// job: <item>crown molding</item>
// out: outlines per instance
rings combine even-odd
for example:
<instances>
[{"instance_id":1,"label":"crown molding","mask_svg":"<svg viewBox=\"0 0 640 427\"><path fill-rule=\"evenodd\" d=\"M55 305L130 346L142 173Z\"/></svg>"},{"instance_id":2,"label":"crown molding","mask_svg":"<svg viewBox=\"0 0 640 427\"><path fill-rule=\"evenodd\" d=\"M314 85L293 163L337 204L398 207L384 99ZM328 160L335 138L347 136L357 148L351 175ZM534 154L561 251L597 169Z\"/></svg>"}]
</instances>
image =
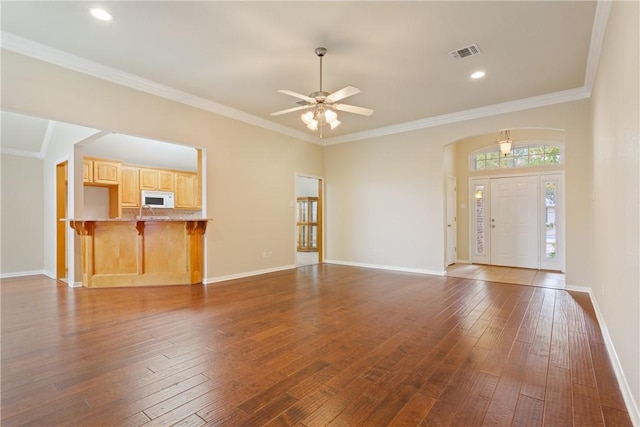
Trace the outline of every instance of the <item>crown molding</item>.
<instances>
[{"instance_id":1,"label":"crown molding","mask_svg":"<svg viewBox=\"0 0 640 427\"><path fill-rule=\"evenodd\" d=\"M325 139L296 130L186 92L182 91L109 67L67 53L7 32L1 32L2 48L134 89L185 104L223 116L312 143L325 146L338 144L401 133L512 112L589 98L594 82L609 15L613 0L597 0L584 83L582 87L557 92L453 113L436 116L418 120Z\"/></svg>"},{"instance_id":2,"label":"crown molding","mask_svg":"<svg viewBox=\"0 0 640 427\"><path fill-rule=\"evenodd\" d=\"M1 42L2 48L27 56L121 85L207 111L226 117L299 139L317 144L321 144L320 138L270 121L212 101L186 92L182 91L109 67L21 37L11 33L2 31L1 36Z\"/></svg>"},{"instance_id":3,"label":"crown molding","mask_svg":"<svg viewBox=\"0 0 640 427\"><path fill-rule=\"evenodd\" d=\"M571 89L533 97L457 112L404 123L370 130L333 138L325 139L323 145L332 145L383 136L407 132L464 121L518 111L551 105L584 99L590 96L589 91L583 87Z\"/></svg>"},{"instance_id":4,"label":"crown molding","mask_svg":"<svg viewBox=\"0 0 640 427\"><path fill-rule=\"evenodd\" d=\"M0 154L12 155L17 156L24 157L28 157L40 159L42 160L43 158L40 152L30 151L26 150L12 149L13 148L0 147Z\"/></svg>"},{"instance_id":5,"label":"crown molding","mask_svg":"<svg viewBox=\"0 0 640 427\"><path fill-rule=\"evenodd\" d=\"M591 93L595 79L602 46L604 41L605 34L609 16L613 1L611 0L599 0L597 2L589 49L587 64L585 75L584 87Z\"/></svg>"}]
</instances>

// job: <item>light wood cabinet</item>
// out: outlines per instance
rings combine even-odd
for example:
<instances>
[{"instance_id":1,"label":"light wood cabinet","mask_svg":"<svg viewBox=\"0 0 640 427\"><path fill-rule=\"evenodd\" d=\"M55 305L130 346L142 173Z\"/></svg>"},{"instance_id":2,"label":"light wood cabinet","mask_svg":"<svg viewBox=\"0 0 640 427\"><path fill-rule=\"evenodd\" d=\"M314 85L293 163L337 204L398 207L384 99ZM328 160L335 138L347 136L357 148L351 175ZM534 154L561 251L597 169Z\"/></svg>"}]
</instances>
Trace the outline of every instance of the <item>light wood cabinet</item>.
<instances>
[{"instance_id":1,"label":"light wood cabinet","mask_svg":"<svg viewBox=\"0 0 640 427\"><path fill-rule=\"evenodd\" d=\"M93 165L93 182L98 184L113 185L118 185L120 180L119 179L120 164L116 162L98 160L94 160Z\"/></svg>"},{"instance_id":2,"label":"light wood cabinet","mask_svg":"<svg viewBox=\"0 0 640 427\"><path fill-rule=\"evenodd\" d=\"M121 203L122 207L139 207L141 200L139 177L139 168L128 166L121 166L121 173L122 180L121 189Z\"/></svg>"},{"instance_id":3,"label":"light wood cabinet","mask_svg":"<svg viewBox=\"0 0 640 427\"><path fill-rule=\"evenodd\" d=\"M93 183L93 162L92 160L84 159L83 162L83 182L86 183Z\"/></svg>"},{"instance_id":4,"label":"light wood cabinet","mask_svg":"<svg viewBox=\"0 0 640 427\"><path fill-rule=\"evenodd\" d=\"M82 239L81 251L82 281L83 286L94 288L102 287L180 285L202 283L204 263L204 236L208 220L133 220L112 221L104 220L70 220L70 225Z\"/></svg>"},{"instance_id":5,"label":"light wood cabinet","mask_svg":"<svg viewBox=\"0 0 640 427\"><path fill-rule=\"evenodd\" d=\"M120 181L120 163L114 161L95 159L85 158L83 161L83 180L85 184L114 185L119 185Z\"/></svg>"},{"instance_id":6,"label":"light wood cabinet","mask_svg":"<svg viewBox=\"0 0 640 427\"><path fill-rule=\"evenodd\" d=\"M197 186L197 174L186 172L175 172L175 208L198 208Z\"/></svg>"},{"instance_id":7,"label":"light wood cabinet","mask_svg":"<svg viewBox=\"0 0 640 427\"><path fill-rule=\"evenodd\" d=\"M201 209L201 200L199 179L197 173L167 169L158 169L133 165L121 165L121 204L123 208L140 207L141 199L141 191L165 191L174 193L174 205L176 209Z\"/></svg>"},{"instance_id":8,"label":"light wood cabinet","mask_svg":"<svg viewBox=\"0 0 640 427\"><path fill-rule=\"evenodd\" d=\"M153 169L141 168L139 171L139 190L162 191L167 191L171 192L175 191L175 173L167 170Z\"/></svg>"}]
</instances>

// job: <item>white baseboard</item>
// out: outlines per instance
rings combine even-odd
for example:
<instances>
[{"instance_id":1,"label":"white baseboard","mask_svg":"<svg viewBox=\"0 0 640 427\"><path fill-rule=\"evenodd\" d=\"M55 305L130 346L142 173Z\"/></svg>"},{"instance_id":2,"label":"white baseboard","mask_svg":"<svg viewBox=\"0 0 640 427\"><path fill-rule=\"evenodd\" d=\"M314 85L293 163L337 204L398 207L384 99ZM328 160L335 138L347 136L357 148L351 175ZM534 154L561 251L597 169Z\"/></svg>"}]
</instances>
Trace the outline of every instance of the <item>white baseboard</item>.
<instances>
[{"instance_id":1,"label":"white baseboard","mask_svg":"<svg viewBox=\"0 0 640 427\"><path fill-rule=\"evenodd\" d=\"M593 288L589 287L570 285L565 285L565 286L564 290L568 291L572 291L591 294Z\"/></svg>"},{"instance_id":2,"label":"white baseboard","mask_svg":"<svg viewBox=\"0 0 640 427\"><path fill-rule=\"evenodd\" d=\"M243 278L265 274L275 272L287 270L296 268L296 265L288 265L268 269L246 272L235 274L229 275L210 278L203 280L203 284L207 285L208 284L216 283L231 280Z\"/></svg>"},{"instance_id":3,"label":"white baseboard","mask_svg":"<svg viewBox=\"0 0 640 427\"><path fill-rule=\"evenodd\" d=\"M342 265L359 267L368 268L380 269L392 271L405 272L432 275L443 276L447 273L444 270L440 271L409 268L393 266L373 264L361 263L344 261L332 260L324 260L324 263Z\"/></svg>"},{"instance_id":4,"label":"white baseboard","mask_svg":"<svg viewBox=\"0 0 640 427\"><path fill-rule=\"evenodd\" d=\"M36 275L46 275L50 277L44 270L35 270L33 271L14 272L10 273L0 273L0 279L19 277L31 276Z\"/></svg>"},{"instance_id":5,"label":"white baseboard","mask_svg":"<svg viewBox=\"0 0 640 427\"><path fill-rule=\"evenodd\" d=\"M455 262L457 264L471 264L471 261L466 259L456 259Z\"/></svg>"},{"instance_id":6,"label":"white baseboard","mask_svg":"<svg viewBox=\"0 0 640 427\"><path fill-rule=\"evenodd\" d=\"M635 426L640 426L640 410L634 399L632 394L621 364L605 323L602 313L600 310L591 288L588 288L589 297L594 308L599 326L600 326L607 351L617 379L620 386L623 398L631 419L632 424Z\"/></svg>"}]
</instances>

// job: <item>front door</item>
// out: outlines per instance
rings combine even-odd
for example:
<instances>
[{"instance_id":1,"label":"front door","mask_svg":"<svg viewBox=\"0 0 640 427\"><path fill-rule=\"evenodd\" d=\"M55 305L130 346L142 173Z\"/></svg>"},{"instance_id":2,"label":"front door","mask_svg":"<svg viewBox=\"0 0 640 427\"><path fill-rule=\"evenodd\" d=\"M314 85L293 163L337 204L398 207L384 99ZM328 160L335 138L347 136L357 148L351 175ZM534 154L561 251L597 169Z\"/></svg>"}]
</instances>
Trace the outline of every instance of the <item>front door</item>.
<instances>
[{"instance_id":1,"label":"front door","mask_svg":"<svg viewBox=\"0 0 640 427\"><path fill-rule=\"evenodd\" d=\"M537 176L512 177L491 179L491 218L490 222L491 242L491 264L496 265L529 268L539 268L539 249L538 180Z\"/></svg>"}]
</instances>

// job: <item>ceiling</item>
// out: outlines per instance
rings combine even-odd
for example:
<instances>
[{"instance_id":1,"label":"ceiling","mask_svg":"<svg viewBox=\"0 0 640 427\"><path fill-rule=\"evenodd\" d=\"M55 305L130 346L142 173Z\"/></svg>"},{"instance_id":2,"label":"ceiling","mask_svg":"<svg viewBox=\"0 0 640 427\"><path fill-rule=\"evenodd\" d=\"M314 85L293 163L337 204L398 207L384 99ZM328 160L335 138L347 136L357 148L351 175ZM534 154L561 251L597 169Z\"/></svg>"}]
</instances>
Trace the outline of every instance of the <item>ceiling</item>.
<instances>
[{"instance_id":1,"label":"ceiling","mask_svg":"<svg viewBox=\"0 0 640 427\"><path fill-rule=\"evenodd\" d=\"M272 112L296 106L296 99L277 92L280 88L306 94L319 90L319 61L313 50L321 45L329 50L323 61L323 90L331 92L352 84L362 91L342 102L375 109L371 117L340 112L341 125L335 130L325 130L323 143L336 143L498 113L588 97L608 12L593 1L318 1L226 1L127 1L101 2L114 17L112 22L96 21L87 10L99 2L79 1L2 1L2 48L26 54L283 133L318 143L317 134L306 129L297 113L273 117ZM448 52L476 43L482 54L453 61ZM487 72L484 78L473 80L469 75L478 69Z\"/></svg>"}]
</instances>

